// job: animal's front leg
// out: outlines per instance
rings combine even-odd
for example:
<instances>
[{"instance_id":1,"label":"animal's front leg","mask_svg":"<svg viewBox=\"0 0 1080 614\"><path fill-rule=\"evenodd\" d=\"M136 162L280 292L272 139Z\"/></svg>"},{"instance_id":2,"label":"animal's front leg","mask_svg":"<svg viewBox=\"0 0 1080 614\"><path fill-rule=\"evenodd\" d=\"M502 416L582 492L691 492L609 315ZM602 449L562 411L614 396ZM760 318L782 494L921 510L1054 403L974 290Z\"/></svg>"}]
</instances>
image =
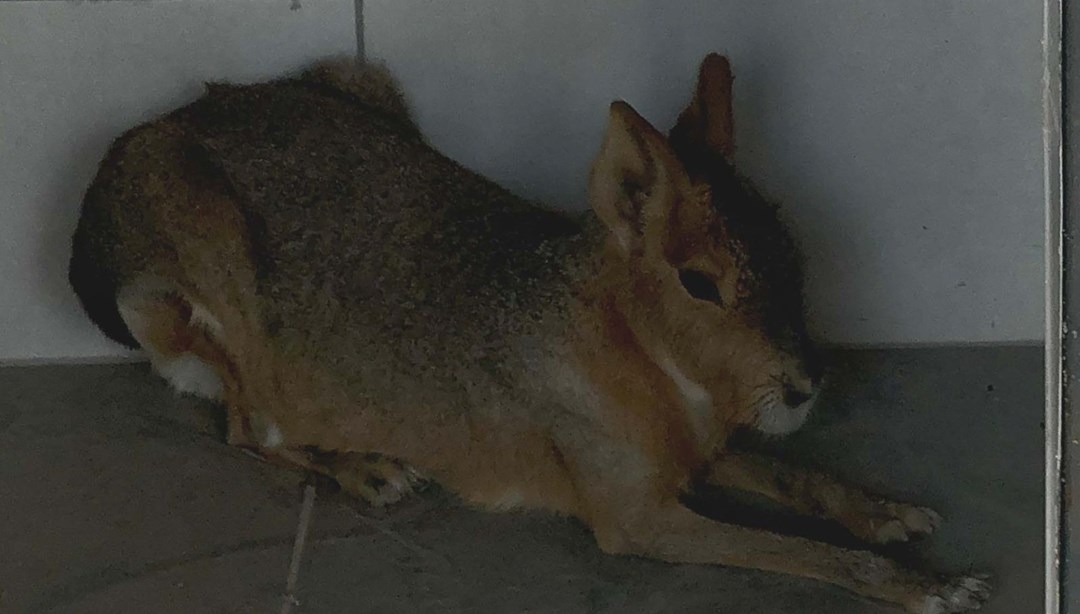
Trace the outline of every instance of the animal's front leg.
<instances>
[{"instance_id":1,"label":"animal's front leg","mask_svg":"<svg viewBox=\"0 0 1080 614\"><path fill-rule=\"evenodd\" d=\"M939 526L942 518L930 509L876 497L859 488L842 482L827 474L790 465L764 455L749 453L728 453L714 460L704 479L710 485L760 494L801 514L833 519L841 524L857 537L871 543L881 544L899 541L908 541L913 536L929 534Z\"/></svg>"},{"instance_id":2,"label":"animal's front leg","mask_svg":"<svg viewBox=\"0 0 1080 614\"><path fill-rule=\"evenodd\" d=\"M637 555L677 563L728 565L811 578L845 588L863 596L900 605L909 612L921 614L944 614L978 609L989 596L989 585L980 577L939 578L904 568L892 561L869 552L844 549L824 543L711 521L676 504L658 505L646 509L620 510L625 524L594 526L600 546L608 552Z\"/></svg>"}]
</instances>

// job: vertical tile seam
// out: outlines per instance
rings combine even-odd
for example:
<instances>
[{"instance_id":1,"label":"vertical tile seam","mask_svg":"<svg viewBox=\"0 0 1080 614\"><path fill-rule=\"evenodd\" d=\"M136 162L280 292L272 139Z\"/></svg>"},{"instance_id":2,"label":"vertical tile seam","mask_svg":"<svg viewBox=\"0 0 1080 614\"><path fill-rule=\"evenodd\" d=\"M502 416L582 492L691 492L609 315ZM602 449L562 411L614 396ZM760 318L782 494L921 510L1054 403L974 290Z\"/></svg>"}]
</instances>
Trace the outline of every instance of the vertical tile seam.
<instances>
[{"instance_id":1,"label":"vertical tile seam","mask_svg":"<svg viewBox=\"0 0 1080 614\"><path fill-rule=\"evenodd\" d=\"M364 0L354 0L355 25L356 47L356 51L357 59L363 61L365 58L364 15Z\"/></svg>"}]
</instances>

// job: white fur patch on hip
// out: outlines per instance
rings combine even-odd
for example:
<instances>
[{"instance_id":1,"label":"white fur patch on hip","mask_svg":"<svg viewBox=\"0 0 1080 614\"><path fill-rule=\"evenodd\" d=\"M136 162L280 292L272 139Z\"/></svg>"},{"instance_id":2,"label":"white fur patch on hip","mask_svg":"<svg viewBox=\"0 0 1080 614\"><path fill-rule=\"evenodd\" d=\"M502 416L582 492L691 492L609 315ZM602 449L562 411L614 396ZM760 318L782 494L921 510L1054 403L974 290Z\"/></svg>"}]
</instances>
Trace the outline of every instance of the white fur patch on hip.
<instances>
[{"instance_id":1,"label":"white fur patch on hip","mask_svg":"<svg viewBox=\"0 0 1080 614\"><path fill-rule=\"evenodd\" d=\"M157 356L152 356L152 363L156 371L168 381L178 392L190 394L212 400L221 400L223 393L223 385L215 370L207 363L192 353L185 353L174 357L168 358Z\"/></svg>"}]
</instances>

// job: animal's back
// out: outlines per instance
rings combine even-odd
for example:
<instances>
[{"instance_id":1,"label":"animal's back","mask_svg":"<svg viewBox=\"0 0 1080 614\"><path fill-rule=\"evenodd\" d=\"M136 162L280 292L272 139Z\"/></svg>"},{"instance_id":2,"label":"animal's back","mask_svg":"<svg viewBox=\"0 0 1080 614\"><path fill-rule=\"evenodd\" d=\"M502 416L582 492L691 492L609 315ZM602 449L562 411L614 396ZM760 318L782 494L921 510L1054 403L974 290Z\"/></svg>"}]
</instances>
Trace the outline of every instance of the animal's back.
<instances>
[{"instance_id":1,"label":"animal's back","mask_svg":"<svg viewBox=\"0 0 1080 614\"><path fill-rule=\"evenodd\" d=\"M428 398L454 399L466 381L487 388L514 376L514 357L508 345L561 312L582 244L582 228L577 220L525 201L440 154L426 143L409 118L309 76L253 85L212 85L205 96L161 120L186 141L186 154L218 170L245 223L261 321L267 338L279 351L345 374L366 394L399 391L422 382Z\"/></svg>"}]
</instances>

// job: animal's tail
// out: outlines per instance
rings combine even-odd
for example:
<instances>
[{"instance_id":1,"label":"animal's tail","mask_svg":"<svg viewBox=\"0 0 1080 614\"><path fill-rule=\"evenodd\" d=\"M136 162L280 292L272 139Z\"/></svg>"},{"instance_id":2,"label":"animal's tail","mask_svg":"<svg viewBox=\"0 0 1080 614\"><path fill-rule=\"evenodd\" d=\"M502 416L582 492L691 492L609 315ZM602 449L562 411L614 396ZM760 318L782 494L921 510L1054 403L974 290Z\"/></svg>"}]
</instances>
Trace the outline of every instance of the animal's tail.
<instances>
[{"instance_id":1,"label":"animal's tail","mask_svg":"<svg viewBox=\"0 0 1080 614\"><path fill-rule=\"evenodd\" d=\"M92 321L111 339L130 348L136 348L140 346L125 324L117 306L118 280L101 266L100 260L92 257L83 223L81 220L72 242L72 252L68 269L68 281L81 303L84 310Z\"/></svg>"},{"instance_id":2,"label":"animal's tail","mask_svg":"<svg viewBox=\"0 0 1080 614\"><path fill-rule=\"evenodd\" d=\"M108 266L108 255L116 247L112 238L114 234L105 207L98 206L102 198L106 198L103 185L108 183L102 177L101 169L85 193L78 223L72 239L68 273L68 280L88 316L109 338L130 348L140 347L138 343L124 322L118 309L117 300L120 283L117 272ZM102 163L102 168L111 168L121 152L128 137L123 136L113 142Z\"/></svg>"},{"instance_id":3,"label":"animal's tail","mask_svg":"<svg viewBox=\"0 0 1080 614\"><path fill-rule=\"evenodd\" d=\"M347 95L368 106L376 109L401 121L412 124L407 102L398 82L383 64L370 60L359 60L349 57L342 57L322 60L305 71L301 77L303 81L330 88Z\"/></svg>"}]
</instances>

